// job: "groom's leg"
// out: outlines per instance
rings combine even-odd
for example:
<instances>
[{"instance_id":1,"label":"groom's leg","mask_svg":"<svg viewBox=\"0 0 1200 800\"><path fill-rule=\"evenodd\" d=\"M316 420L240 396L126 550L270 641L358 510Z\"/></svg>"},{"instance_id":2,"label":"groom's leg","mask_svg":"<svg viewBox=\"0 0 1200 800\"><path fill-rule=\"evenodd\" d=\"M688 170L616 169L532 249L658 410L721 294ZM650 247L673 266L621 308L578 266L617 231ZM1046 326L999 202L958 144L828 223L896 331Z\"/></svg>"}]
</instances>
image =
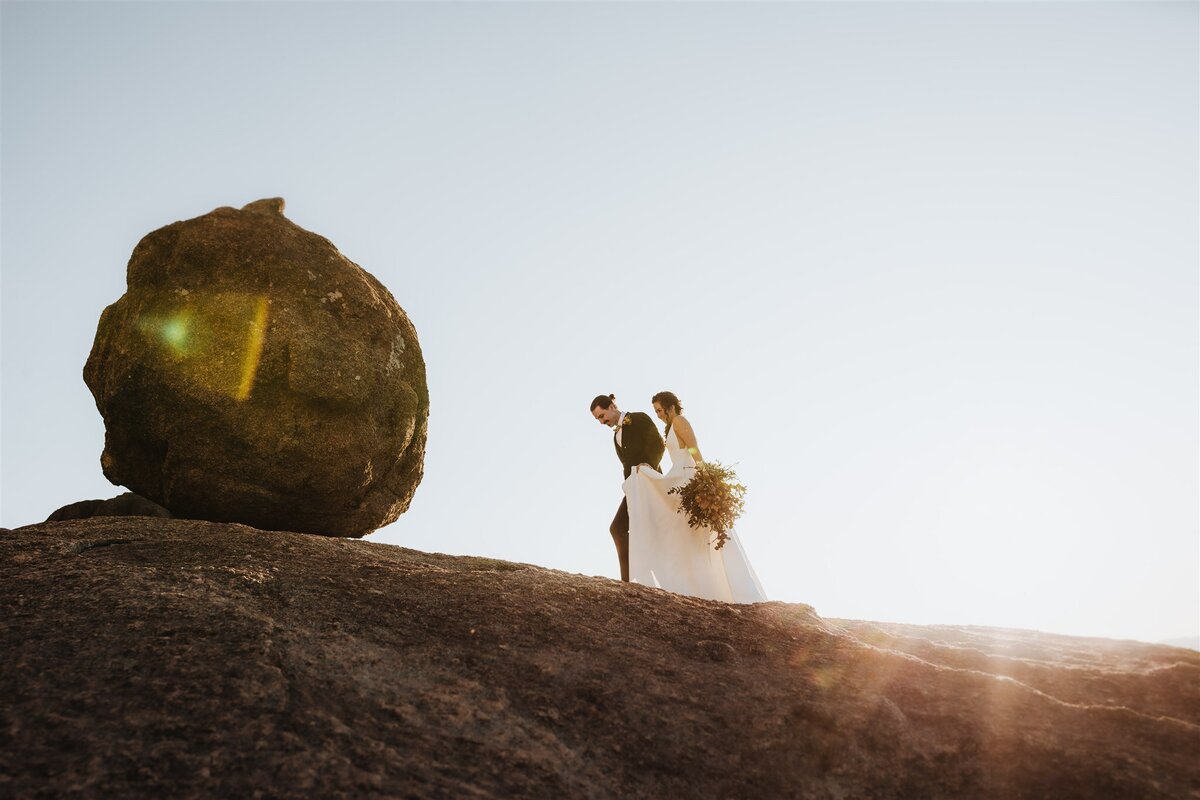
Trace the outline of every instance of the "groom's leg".
<instances>
[{"instance_id":1,"label":"groom's leg","mask_svg":"<svg viewBox=\"0 0 1200 800\"><path fill-rule=\"evenodd\" d=\"M629 516L627 500L623 499L617 512L610 526L610 532L617 550L622 581L629 582L629 564L628 560L629 544Z\"/></svg>"}]
</instances>

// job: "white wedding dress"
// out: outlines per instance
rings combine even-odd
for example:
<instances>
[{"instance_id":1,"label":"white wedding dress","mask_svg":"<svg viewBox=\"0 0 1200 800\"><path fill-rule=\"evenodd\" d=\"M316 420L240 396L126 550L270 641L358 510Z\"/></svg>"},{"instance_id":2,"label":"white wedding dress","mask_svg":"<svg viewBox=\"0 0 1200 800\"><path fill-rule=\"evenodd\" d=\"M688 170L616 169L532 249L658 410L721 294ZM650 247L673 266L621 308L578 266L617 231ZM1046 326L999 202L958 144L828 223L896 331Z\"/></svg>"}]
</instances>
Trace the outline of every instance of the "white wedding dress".
<instances>
[{"instance_id":1,"label":"white wedding dress","mask_svg":"<svg viewBox=\"0 0 1200 800\"><path fill-rule=\"evenodd\" d=\"M710 544L716 535L710 529L689 528L686 515L679 512L680 496L667 494L670 489L688 484L696 465L694 459L679 443L675 431L671 429L666 440L666 448L671 460L671 469L664 475L649 467L636 467L622 486L628 501L629 521L629 566L631 582L660 588L681 594L734 603L764 602L767 598L755 573L750 565L735 531L729 531L729 538L720 551Z\"/></svg>"}]
</instances>

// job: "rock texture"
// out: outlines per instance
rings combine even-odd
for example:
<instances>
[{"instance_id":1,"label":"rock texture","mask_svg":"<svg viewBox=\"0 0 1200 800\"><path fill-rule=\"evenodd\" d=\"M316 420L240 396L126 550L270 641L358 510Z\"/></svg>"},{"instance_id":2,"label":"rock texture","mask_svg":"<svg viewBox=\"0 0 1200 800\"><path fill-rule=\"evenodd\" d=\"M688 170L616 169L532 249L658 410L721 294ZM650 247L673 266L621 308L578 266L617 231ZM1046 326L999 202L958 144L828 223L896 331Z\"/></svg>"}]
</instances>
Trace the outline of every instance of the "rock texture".
<instances>
[{"instance_id":1,"label":"rock texture","mask_svg":"<svg viewBox=\"0 0 1200 800\"><path fill-rule=\"evenodd\" d=\"M102 518L36 525L0 535L0 796L160 797L929 798L1182 798L1200 795L1200 654L1170 647L975 628L913 627L820 619L808 606L771 603L742 608L507 562L433 555L382 545L184 520Z\"/></svg>"},{"instance_id":2,"label":"rock texture","mask_svg":"<svg viewBox=\"0 0 1200 800\"><path fill-rule=\"evenodd\" d=\"M167 518L172 516L168 510L132 492L127 492L113 498L84 500L63 506L51 513L46 521L61 521L102 516L143 516Z\"/></svg>"},{"instance_id":3,"label":"rock texture","mask_svg":"<svg viewBox=\"0 0 1200 800\"><path fill-rule=\"evenodd\" d=\"M266 199L238 209L224 208L150 232L136 247L128 264L127 293L103 312L84 375L106 424L106 442L101 461L106 477L163 506L179 517L246 523L259 528L358 537L394 520L407 508L422 476L429 406L424 364L414 327L390 293L375 278L340 254L329 241L285 219L282 199Z\"/></svg>"}]
</instances>

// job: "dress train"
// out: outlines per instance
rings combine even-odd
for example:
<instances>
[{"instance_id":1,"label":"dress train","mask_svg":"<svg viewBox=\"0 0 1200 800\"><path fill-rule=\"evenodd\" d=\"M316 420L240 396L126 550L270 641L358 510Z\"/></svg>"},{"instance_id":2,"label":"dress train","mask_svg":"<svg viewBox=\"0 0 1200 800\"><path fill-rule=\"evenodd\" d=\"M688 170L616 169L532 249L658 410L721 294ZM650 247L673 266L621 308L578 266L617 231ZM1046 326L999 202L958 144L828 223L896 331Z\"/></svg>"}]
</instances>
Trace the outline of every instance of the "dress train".
<instances>
[{"instance_id":1,"label":"dress train","mask_svg":"<svg viewBox=\"0 0 1200 800\"><path fill-rule=\"evenodd\" d=\"M679 513L680 497L667 493L673 488L688 484L696 467L694 459L679 443L674 430L667 435L666 448L673 464L665 475L649 467L637 467L623 485L629 509L629 563L630 581L687 595L733 603L751 603L765 601L766 596L735 531L728 531L729 538L720 551L713 548L714 532L708 529L690 528L685 514Z\"/></svg>"}]
</instances>

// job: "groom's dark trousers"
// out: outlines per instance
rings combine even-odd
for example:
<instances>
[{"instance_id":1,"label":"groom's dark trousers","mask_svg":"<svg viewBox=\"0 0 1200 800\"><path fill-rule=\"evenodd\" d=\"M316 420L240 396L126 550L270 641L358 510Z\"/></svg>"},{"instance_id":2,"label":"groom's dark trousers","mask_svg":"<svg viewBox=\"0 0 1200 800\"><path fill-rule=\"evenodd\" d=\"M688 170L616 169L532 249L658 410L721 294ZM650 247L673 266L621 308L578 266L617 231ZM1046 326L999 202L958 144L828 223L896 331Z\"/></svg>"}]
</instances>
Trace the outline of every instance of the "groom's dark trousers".
<instances>
[{"instance_id":1,"label":"groom's dark trousers","mask_svg":"<svg viewBox=\"0 0 1200 800\"><path fill-rule=\"evenodd\" d=\"M633 412L626 415L622 423L622 443L618 445L614 431L614 446L624 469L624 477L628 478L636 465L647 464L660 471L660 463L665 450L663 440L649 416L640 412ZM629 582L629 513L627 499L623 499L610 526L610 532L617 550L622 581Z\"/></svg>"},{"instance_id":2,"label":"groom's dark trousers","mask_svg":"<svg viewBox=\"0 0 1200 800\"><path fill-rule=\"evenodd\" d=\"M615 516L610 526L610 530L617 552L620 566L621 580L629 583L629 515L627 499L623 499Z\"/></svg>"}]
</instances>

